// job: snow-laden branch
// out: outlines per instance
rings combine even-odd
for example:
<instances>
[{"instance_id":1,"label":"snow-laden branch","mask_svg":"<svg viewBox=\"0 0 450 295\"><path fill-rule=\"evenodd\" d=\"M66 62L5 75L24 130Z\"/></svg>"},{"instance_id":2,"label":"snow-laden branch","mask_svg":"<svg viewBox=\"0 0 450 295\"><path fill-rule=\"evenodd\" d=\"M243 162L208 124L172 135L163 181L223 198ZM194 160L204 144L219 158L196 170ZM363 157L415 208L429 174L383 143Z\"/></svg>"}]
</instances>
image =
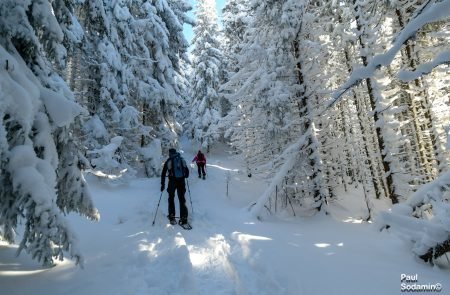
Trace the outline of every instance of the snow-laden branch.
<instances>
[{"instance_id":1,"label":"snow-laden branch","mask_svg":"<svg viewBox=\"0 0 450 295\"><path fill-rule=\"evenodd\" d=\"M400 71L397 76L401 80L405 82L411 81L418 78L423 75L431 73L432 70L436 67L440 65L446 64L450 64L450 50L449 50L442 52L435 57L432 61L419 65L414 71Z\"/></svg>"},{"instance_id":2,"label":"snow-laden branch","mask_svg":"<svg viewBox=\"0 0 450 295\"><path fill-rule=\"evenodd\" d=\"M383 212L378 216L377 223L379 228L384 228L388 226L401 235L409 240L413 243L413 252L426 261L432 260L449 251L447 244L450 239L450 221L449 217L450 211L450 206L446 198L446 194L450 187L450 171L448 171L433 181L422 186L404 203L395 205L390 212Z\"/></svg>"},{"instance_id":3,"label":"snow-laden branch","mask_svg":"<svg viewBox=\"0 0 450 295\"><path fill-rule=\"evenodd\" d=\"M255 205L251 207L250 213L255 217L258 218L265 205L268 201L272 195L276 188L276 186L280 184L286 175L293 167L296 163L295 157L297 156L297 152L300 148L305 142L306 135L302 135L298 141L294 143L285 150L279 157L285 159L284 163L278 171L272 180L269 186L257 201Z\"/></svg>"},{"instance_id":4,"label":"snow-laden branch","mask_svg":"<svg viewBox=\"0 0 450 295\"><path fill-rule=\"evenodd\" d=\"M92 164L96 166L101 169L108 169L120 167L120 163L115 159L115 153L122 143L124 137L116 136L110 140L110 143L100 149L93 150L91 151L87 151L87 154L96 154L99 156L96 158L91 160Z\"/></svg>"},{"instance_id":5,"label":"snow-laden branch","mask_svg":"<svg viewBox=\"0 0 450 295\"><path fill-rule=\"evenodd\" d=\"M433 181L429 183L422 185L415 193L411 195L405 203L413 208L419 206L424 203L432 199L439 197L443 195L445 191L443 188L450 187L450 171L446 172Z\"/></svg>"},{"instance_id":6,"label":"snow-laden branch","mask_svg":"<svg viewBox=\"0 0 450 295\"><path fill-rule=\"evenodd\" d=\"M394 58L404 44L415 35L418 30L427 24L443 20L450 16L450 0L443 0L442 2L434 3L408 23L395 39L392 46L386 53L374 56L367 66L356 69L352 72L348 80L331 95L331 101L328 107L330 107L340 100L340 99L348 90L357 85L363 80L372 77L377 69L383 66L387 66L391 64ZM442 64L445 57L439 56L433 61L437 64ZM431 65L424 65L424 70L428 69ZM447 63L448 61L448 51L447 53ZM420 72L413 71L417 74Z\"/></svg>"}]
</instances>

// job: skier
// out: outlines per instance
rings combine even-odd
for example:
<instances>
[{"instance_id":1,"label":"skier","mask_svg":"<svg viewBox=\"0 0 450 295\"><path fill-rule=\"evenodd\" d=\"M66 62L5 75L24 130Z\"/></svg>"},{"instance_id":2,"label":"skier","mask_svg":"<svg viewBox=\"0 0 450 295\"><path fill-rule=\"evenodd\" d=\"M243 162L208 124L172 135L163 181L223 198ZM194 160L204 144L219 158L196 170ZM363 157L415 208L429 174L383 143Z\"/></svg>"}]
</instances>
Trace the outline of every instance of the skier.
<instances>
[{"instance_id":1,"label":"skier","mask_svg":"<svg viewBox=\"0 0 450 295\"><path fill-rule=\"evenodd\" d=\"M175 217L175 205L174 201L176 189L179 201L180 215L179 225L183 225L187 224L188 212L186 204L185 194L186 190L185 183L185 178L189 178L189 170L184 159L181 156L175 149L171 148L169 151L169 157L164 164L161 176L161 192L163 192L165 187L165 179L167 171L168 173L168 184L167 191L169 195L168 200L168 217L171 224L176 224Z\"/></svg>"},{"instance_id":2,"label":"skier","mask_svg":"<svg viewBox=\"0 0 450 295\"><path fill-rule=\"evenodd\" d=\"M203 154L200 149L197 154L192 161L192 162L196 162L198 170L198 176L200 179L203 174L203 179L205 179L206 174L205 170L206 162L206 158L204 154Z\"/></svg>"}]
</instances>

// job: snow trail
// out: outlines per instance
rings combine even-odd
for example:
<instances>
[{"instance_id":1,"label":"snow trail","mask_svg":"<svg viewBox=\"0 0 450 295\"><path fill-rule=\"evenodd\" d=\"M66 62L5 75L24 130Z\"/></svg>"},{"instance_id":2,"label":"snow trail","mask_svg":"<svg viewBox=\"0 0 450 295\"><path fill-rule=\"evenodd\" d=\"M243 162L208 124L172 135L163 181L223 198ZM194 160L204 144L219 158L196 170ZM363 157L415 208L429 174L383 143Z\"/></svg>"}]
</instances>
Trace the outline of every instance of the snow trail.
<instances>
[{"instance_id":1,"label":"snow trail","mask_svg":"<svg viewBox=\"0 0 450 295\"><path fill-rule=\"evenodd\" d=\"M248 249L243 249L241 241L232 230L224 231L231 219L240 218L234 214L230 215L231 210L237 210L229 205L229 200L225 196L226 185L225 181L225 174L228 168L223 167L220 161L214 161L208 165L207 171L208 175L206 181L197 177L196 167L191 172L192 177L188 180L191 194L187 190L186 197L190 211L190 221L194 229L190 231L184 231L176 226L172 228L186 245L192 268L192 278L199 294L285 294L284 290L277 284L270 271L263 265L256 263L252 255L248 254ZM155 227L164 227L167 222L164 216L165 212L166 200L164 200L163 211L159 213ZM190 205L191 198L194 210L193 214Z\"/></svg>"},{"instance_id":2,"label":"snow trail","mask_svg":"<svg viewBox=\"0 0 450 295\"><path fill-rule=\"evenodd\" d=\"M267 217L264 222L257 221L247 210L248 205L261 196L268 185L254 175L251 179L239 171L240 166L238 162L221 151L214 151L208 161L207 180L197 179L196 169L192 168L189 183L191 194L186 195L193 230L187 231L178 226L167 225L167 192L163 194L154 227L152 223L160 194L160 182L159 178L134 180L129 184L116 185L103 183L91 177L89 181L95 203L101 214L101 220L96 224L72 215L68 218L79 236L80 247L86 259L85 268L81 271L70 259L52 268L45 269L25 255L14 257L16 247L0 244L0 286L3 294L200 294L240 295L299 294L395 294L400 288L399 278L402 273L418 273L421 283L440 283L450 289L449 270L433 268L415 261L404 242L386 232L380 233L369 225L360 223L354 216L346 215L342 201L349 196L340 197L340 205L329 212L340 211L345 222L337 221L329 216L319 215L307 218L284 218ZM195 153L184 149L184 157L189 163ZM225 196L227 173L230 173L229 196ZM359 196L350 196L352 203ZM192 213L190 199L194 209Z\"/></svg>"}]
</instances>

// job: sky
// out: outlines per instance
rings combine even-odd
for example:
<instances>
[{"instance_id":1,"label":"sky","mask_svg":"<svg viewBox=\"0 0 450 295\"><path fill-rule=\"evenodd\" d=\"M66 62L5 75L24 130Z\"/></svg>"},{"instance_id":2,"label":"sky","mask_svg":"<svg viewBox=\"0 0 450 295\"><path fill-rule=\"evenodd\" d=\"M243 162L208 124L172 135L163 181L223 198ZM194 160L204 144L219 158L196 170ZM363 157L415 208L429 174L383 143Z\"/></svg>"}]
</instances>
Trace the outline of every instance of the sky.
<instances>
[{"instance_id":1,"label":"sky","mask_svg":"<svg viewBox=\"0 0 450 295\"><path fill-rule=\"evenodd\" d=\"M188 25L184 25L184 33L189 43L190 43L193 37L193 31L192 27ZM221 16L221 11L225 4L225 0L216 0L216 4L217 12L219 18L219 22L220 22ZM189 2L195 10L195 5L196 1L194 0L189 0ZM193 11L192 11L188 14L192 17L194 17Z\"/></svg>"}]
</instances>

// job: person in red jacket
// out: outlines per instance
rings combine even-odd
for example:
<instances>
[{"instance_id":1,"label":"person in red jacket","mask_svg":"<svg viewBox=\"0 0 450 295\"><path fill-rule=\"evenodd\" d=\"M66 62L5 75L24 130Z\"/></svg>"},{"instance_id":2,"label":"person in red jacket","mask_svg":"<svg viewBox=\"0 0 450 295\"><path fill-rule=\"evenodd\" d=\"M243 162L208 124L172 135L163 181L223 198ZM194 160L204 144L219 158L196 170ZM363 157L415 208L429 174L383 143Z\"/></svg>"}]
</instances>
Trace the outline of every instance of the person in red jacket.
<instances>
[{"instance_id":1,"label":"person in red jacket","mask_svg":"<svg viewBox=\"0 0 450 295\"><path fill-rule=\"evenodd\" d=\"M206 162L206 158L204 154L199 150L197 154L192 161L192 162L196 162L198 169L198 176L200 179L203 174L203 179L205 179L206 174L205 170Z\"/></svg>"}]
</instances>

